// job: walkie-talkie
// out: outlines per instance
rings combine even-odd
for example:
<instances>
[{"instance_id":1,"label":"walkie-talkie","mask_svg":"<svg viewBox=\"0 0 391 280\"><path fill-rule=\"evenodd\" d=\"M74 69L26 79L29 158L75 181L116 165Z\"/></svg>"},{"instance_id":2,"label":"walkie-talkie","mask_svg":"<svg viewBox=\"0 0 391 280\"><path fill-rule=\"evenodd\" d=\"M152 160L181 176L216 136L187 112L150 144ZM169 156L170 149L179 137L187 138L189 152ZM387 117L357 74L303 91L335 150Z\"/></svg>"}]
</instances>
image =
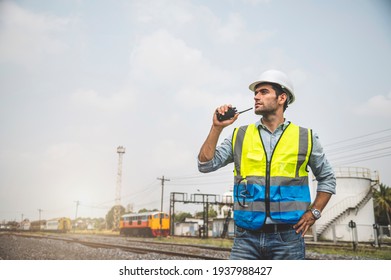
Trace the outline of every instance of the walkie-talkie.
<instances>
[{"instance_id":1,"label":"walkie-talkie","mask_svg":"<svg viewBox=\"0 0 391 280\"><path fill-rule=\"evenodd\" d=\"M237 111L236 107L229 107L227 111L224 115L220 114L216 111L217 118L220 122L226 120L233 118L235 115L235 114L239 113L239 114L243 113L252 109L252 107L248 109L238 112Z\"/></svg>"}]
</instances>

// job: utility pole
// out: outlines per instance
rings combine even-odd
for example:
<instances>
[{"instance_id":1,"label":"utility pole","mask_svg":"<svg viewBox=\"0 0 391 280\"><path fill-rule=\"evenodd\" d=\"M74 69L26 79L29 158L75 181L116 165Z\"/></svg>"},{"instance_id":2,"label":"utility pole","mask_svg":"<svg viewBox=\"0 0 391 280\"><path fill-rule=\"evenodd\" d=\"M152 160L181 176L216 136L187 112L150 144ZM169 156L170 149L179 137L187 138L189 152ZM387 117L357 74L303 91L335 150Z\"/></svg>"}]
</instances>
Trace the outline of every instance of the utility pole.
<instances>
[{"instance_id":1,"label":"utility pole","mask_svg":"<svg viewBox=\"0 0 391 280\"><path fill-rule=\"evenodd\" d=\"M43 210L42 209L38 209L39 213L39 232L41 229L41 213Z\"/></svg>"},{"instance_id":2,"label":"utility pole","mask_svg":"<svg viewBox=\"0 0 391 280\"><path fill-rule=\"evenodd\" d=\"M43 210L42 209L38 209L39 213L39 221L41 221L41 213Z\"/></svg>"},{"instance_id":3,"label":"utility pole","mask_svg":"<svg viewBox=\"0 0 391 280\"><path fill-rule=\"evenodd\" d=\"M78 208L78 207L80 203L80 201L75 201L76 205L76 211L75 216L74 227L73 231L75 232L77 220Z\"/></svg>"},{"instance_id":4,"label":"utility pole","mask_svg":"<svg viewBox=\"0 0 391 280\"><path fill-rule=\"evenodd\" d=\"M161 211L162 213L163 211L163 205L164 189L164 185L165 181L171 181L168 179L164 178L164 174L161 178L156 178L159 180L161 180L161 185L162 189L161 196ZM161 212L160 216L160 235L162 235L162 215L163 215Z\"/></svg>"},{"instance_id":5,"label":"utility pole","mask_svg":"<svg viewBox=\"0 0 391 280\"><path fill-rule=\"evenodd\" d=\"M165 181L170 181L170 179L163 178L165 177L163 176L160 178L156 178L159 180L161 180L162 191L161 194L161 212L163 212L163 203L164 189L164 185Z\"/></svg>"}]
</instances>

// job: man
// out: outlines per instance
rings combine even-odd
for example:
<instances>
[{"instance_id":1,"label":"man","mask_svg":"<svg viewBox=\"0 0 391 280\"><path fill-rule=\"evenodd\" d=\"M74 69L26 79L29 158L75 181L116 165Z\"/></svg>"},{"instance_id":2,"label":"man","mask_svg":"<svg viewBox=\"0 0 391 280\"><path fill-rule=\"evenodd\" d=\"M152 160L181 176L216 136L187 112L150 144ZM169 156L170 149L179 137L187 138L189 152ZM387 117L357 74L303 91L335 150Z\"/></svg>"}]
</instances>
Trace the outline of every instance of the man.
<instances>
[{"instance_id":1,"label":"man","mask_svg":"<svg viewBox=\"0 0 391 280\"><path fill-rule=\"evenodd\" d=\"M333 170L326 158L318 138L311 130L297 126L284 118L284 113L288 105L292 104L295 99L293 87L291 82L284 72L274 70L270 70L261 74L260 79L250 85L250 90L254 92L255 114L263 117L255 123L235 129L232 135L217 146L218 139L223 129L236 121L240 114L236 114L231 119L219 121L216 114L224 115L232 105L224 105L217 108L214 114L212 127L198 155L198 167L200 172L212 172L234 161L234 217L236 228L236 233L230 259L305 259L305 250L304 235L320 216L332 194L335 194L336 182ZM308 167L310 167L318 182L316 197L312 203L309 190Z\"/></svg>"}]
</instances>

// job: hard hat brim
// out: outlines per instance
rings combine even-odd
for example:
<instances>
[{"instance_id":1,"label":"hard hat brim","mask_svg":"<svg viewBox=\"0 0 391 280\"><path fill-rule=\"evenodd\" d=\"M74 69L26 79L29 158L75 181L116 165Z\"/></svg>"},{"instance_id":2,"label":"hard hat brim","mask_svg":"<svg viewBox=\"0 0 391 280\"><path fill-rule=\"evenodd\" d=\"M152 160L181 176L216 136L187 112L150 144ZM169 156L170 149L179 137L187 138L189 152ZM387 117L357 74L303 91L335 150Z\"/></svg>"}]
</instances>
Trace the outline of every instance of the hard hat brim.
<instances>
[{"instance_id":1,"label":"hard hat brim","mask_svg":"<svg viewBox=\"0 0 391 280\"><path fill-rule=\"evenodd\" d=\"M249 85L249 89L253 92L255 92L255 87L259 84L263 83L274 84L279 84L282 88L283 90L289 94L289 99L288 104L290 104L294 102L295 100L295 96L290 89L278 83L274 82L266 81L262 81L256 81L252 83Z\"/></svg>"}]
</instances>

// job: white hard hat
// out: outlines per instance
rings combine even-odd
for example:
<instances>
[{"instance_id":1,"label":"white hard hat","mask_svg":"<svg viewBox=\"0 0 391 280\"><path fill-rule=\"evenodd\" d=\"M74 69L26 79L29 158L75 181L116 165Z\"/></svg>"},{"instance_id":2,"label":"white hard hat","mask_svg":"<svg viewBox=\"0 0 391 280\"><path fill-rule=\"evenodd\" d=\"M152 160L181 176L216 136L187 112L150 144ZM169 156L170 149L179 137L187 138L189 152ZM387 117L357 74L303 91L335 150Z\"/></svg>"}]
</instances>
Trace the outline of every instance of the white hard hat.
<instances>
[{"instance_id":1,"label":"white hard hat","mask_svg":"<svg viewBox=\"0 0 391 280\"><path fill-rule=\"evenodd\" d=\"M291 81L285 73L278 70L270 70L263 72L258 80L249 85L249 89L252 91L255 91L256 84L257 85L261 83L272 83L279 84L285 92L286 91L287 91L288 97L288 104L290 104L294 102L295 101L295 97L293 87L293 85Z\"/></svg>"}]
</instances>

